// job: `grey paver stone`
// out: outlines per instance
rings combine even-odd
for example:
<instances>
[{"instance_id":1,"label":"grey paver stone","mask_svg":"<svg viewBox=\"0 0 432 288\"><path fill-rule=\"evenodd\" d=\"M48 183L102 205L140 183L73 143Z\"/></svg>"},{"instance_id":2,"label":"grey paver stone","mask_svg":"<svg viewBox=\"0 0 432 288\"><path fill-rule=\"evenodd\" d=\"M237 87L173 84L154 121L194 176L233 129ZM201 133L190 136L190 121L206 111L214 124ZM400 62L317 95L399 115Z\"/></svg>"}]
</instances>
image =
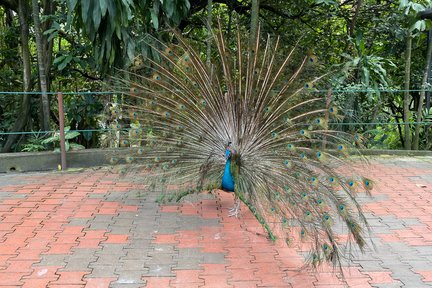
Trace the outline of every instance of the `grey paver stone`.
<instances>
[{"instance_id":1,"label":"grey paver stone","mask_svg":"<svg viewBox=\"0 0 432 288\"><path fill-rule=\"evenodd\" d=\"M42 260L38 263L34 264L34 266L65 266L66 262L65 259L70 255L68 254L42 254Z\"/></svg>"},{"instance_id":2,"label":"grey paver stone","mask_svg":"<svg viewBox=\"0 0 432 288\"><path fill-rule=\"evenodd\" d=\"M143 276L163 277L168 277L175 276L175 275L172 271L173 266L169 265L162 265L154 264L145 265L148 270Z\"/></svg>"}]
</instances>

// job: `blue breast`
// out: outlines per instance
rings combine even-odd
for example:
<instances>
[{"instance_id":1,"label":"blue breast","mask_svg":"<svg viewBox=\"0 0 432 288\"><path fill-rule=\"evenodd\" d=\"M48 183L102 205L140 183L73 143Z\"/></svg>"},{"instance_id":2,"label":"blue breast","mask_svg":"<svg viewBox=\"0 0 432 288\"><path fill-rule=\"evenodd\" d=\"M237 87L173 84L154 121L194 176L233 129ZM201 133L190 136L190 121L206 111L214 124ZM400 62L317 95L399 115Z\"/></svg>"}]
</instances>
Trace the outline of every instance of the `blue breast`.
<instances>
[{"instance_id":1,"label":"blue breast","mask_svg":"<svg viewBox=\"0 0 432 288\"><path fill-rule=\"evenodd\" d=\"M222 189L226 191L233 192L234 192L234 180L231 171L231 159L227 159L222 179ZM226 155L228 156L230 152L227 149Z\"/></svg>"}]
</instances>

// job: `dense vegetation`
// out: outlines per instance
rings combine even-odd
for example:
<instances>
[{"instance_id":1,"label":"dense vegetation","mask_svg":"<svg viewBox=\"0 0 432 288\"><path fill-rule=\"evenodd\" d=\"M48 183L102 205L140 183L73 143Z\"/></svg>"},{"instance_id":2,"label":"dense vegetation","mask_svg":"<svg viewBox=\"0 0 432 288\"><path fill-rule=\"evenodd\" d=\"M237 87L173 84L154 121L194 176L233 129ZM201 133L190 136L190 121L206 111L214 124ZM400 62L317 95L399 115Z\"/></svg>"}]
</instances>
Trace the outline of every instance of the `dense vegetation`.
<instances>
[{"instance_id":1,"label":"dense vegetation","mask_svg":"<svg viewBox=\"0 0 432 288\"><path fill-rule=\"evenodd\" d=\"M104 83L110 76L119 75L119 69L135 70L149 57L155 57L151 47L152 37L170 42L169 27L176 27L200 48L204 57L212 51L208 38L208 19L215 27L218 19L228 35L233 35L236 29L242 29L244 35L256 30L259 21L262 38L268 34L281 36L282 47L292 47L297 41L301 51L313 51L323 69L335 71L322 89L333 89L335 98L341 108L344 123L389 123L389 125L376 124L346 125L344 129L357 129L369 139L369 147L419 149L432 149L432 135L429 125L402 124L408 122L432 122L429 87L432 45L428 45L431 20L421 18L418 14L429 10L432 1L384 0L202 0L195 1L182 0L0 0L0 91L19 92L41 92L37 94L0 94L0 133L0 148L3 152L16 151L38 151L55 147L56 135L37 134L30 136L3 134L9 131L46 131L58 129L57 103L52 91L105 91ZM105 128L106 105L112 94L65 95L66 121L71 130ZM70 138L87 148L105 146L104 133L89 132L80 133L70 132ZM416 90L412 91L387 92L388 90Z\"/></svg>"}]
</instances>

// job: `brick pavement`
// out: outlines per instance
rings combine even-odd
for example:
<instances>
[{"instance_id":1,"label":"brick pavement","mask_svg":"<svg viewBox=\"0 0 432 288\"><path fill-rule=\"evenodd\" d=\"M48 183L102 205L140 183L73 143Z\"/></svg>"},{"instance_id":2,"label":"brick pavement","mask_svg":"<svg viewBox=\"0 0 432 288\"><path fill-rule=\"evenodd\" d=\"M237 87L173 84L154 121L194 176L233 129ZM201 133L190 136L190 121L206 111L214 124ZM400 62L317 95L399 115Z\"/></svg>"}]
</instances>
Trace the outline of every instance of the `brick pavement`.
<instances>
[{"instance_id":1,"label":"brick pavement","mask_svg":"<svg viewBox=\"0 0 432 288\"><path fill-rule=\"evenodd\" d=\"M239 219L227 217L227 208L232 205L232 195L222 192L215 195L201 194L189 197L182 204L159 206L155 203L158 193L147 191L140 175L132 174L121 177L107 169L89 169L72 172L9 174L0 175L0 287L215 287L432 287L432 158L375 158L369 171L379 184L372 197L358 196L371 226L373 246L363 254L353 250L349 256L352 260L350 267L344 267L345 279L327 267L322 267L318 274L302 268L302 253L295 243L290 247L268 241L263 235L263 231L250 212L244 209Z\"/></svg>"}]
</instances>

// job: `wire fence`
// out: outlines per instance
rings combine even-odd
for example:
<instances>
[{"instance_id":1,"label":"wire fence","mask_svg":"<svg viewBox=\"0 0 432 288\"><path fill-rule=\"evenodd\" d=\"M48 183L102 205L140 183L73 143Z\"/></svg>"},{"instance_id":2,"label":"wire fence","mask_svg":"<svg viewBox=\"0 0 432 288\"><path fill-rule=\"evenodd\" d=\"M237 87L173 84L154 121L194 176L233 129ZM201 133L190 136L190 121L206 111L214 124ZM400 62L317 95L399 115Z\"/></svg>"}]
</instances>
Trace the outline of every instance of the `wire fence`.
<instances>
[{"instance_id":1,"label":"wire fence","mask_svg":"<svg viewBox=\"0 0 432 288\"><path fill-rule=\"evenodd\" d=\"M385 121L373 121L369 122L363 121L359 121L353 117L348 117L348 120L356 120L354 121L342 121L331 123L331 128L350 130L356 129L366 136L367 148L388 149L395 149L402 148L403 144L403 130L404 126L409 125L413 128L420 125L422 133L421 146L423 150L431 150L432 136L432 114L426 117L423 117L423 121L415 121L403 122L402 119L397 120L389 116ZM426 103L430 103L430 93L432 89L428 90L414 89L409 90L387 89L345 89L341 90L335 89L333 90L313 90L308 92L321 94L332 95L333 98L338 97L343 101L346 99L353 99L352 94L363 95L367 95L373 93L377 95L386 93L391 94L403 93L408 92L413 94L422 92L427 93L428 97ZM106 97L110 98L116 95L123 95L125 91L91 91L69 92L49 92L45 93L39 92L20 92L9 91L5 92L0 92L0 95L15 97L25 95L42 95L42 94L62 96L75 96L89 95L99 98ZM56 133L64 132L64 127L59 127L59 130L37 131L0 131L0 140L4 139L10 135L19 135L23 137L31 135L53 135ZM66 132L89 133L103 133L114 132L118 130L105 125L105 127L86 129L71 129ZM64 119L65 115L58 114L59 119ZM415 110L411 112L415 115ZM432 111L426 111L428 114ZM127 128L121 129L127 131Z\"/></svg>"}]
</instances>

